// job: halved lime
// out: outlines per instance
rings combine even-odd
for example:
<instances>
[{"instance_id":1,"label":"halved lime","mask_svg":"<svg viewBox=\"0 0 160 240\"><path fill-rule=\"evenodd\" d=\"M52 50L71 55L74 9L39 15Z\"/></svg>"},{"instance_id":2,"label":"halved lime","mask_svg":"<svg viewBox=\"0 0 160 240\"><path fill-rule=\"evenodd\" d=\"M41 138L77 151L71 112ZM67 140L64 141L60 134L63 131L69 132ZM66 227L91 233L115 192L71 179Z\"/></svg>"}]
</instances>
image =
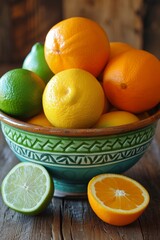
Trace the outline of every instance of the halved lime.
<instances>
[{"instance_id":1,"label":"halved lime","mask_svg":"<svg viewBox=\"0 0 160 240\"><path fill-rule=\"evenodd\" d=\"M30 215L34 215L39 213L45 209L51 200L53 195L54 185L53 187L53 182L47 170L43 166L32 163L24 162L20 163L13 167L3 180L1 188L2 196L4 203L9 207L16 211L26 214Z\"/></svg>"}]
</instances>

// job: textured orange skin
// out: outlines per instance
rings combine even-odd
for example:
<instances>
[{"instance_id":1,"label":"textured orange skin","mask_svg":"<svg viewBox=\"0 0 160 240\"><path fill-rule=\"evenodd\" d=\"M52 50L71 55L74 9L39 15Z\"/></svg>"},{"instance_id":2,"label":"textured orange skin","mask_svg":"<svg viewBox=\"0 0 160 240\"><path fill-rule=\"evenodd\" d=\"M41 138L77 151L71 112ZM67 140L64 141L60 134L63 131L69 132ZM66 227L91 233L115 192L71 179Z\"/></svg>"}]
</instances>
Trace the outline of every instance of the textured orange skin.
<instances>
[{"instance_id":1,"label":"textured orange skin","mask_svg":"<svg viewBox=\"0 0 160 240\"><path fill-rule=\"evenodd\" d=\"M130 45L126 43L120 42L110 42L110 56L109 60L114 57L120 54L129 50L133 49L134 48Z\"/></svg>"},{"instance_id":2,"label":"textured orange skin","mask_svg":"<svg viewBox=\"0 0 160 240\"><path fill-rule=\"evenodd\" d=\"M148 52L143 50L137 50L133 49L119 55L111 59L105 69L103 75L103 86L105 93L111 104L119 109L135 113L139 113L150 109L159 103L160 99L160 62L155 56Z\"/></svg>"},{"instance_id":3,"label":"textured orange skin","mask_svg":"<svg viewBox=\"0 0 160 240\"><path fill-rule=\"evenodd\" d=\"M113 58L119 55L120 54L132 49L135 49L132 46L126 43L120 42L110 42L110 54L108 63L112 58ZM103 74L104 68L103 70L98 77L99 81L102 81L103 79Z\"/></svg>"},{"instance_id":4,"label":"textured orange skin","mask_svg":"<svg viewBox=\"0 0 160 240\"><path fill-rule=\"evenodd\" d=\"M78 17L74 17L62 21L53 26L48 33L45 40L44 49L46 61L53 72L57 73L63 70L71 68L80 68L90 72L95 76L98 76L105 66L107 64L110 52L110 46L107 35L103 29L95 22L86 18Z\"/></svg>"}]
</instances>

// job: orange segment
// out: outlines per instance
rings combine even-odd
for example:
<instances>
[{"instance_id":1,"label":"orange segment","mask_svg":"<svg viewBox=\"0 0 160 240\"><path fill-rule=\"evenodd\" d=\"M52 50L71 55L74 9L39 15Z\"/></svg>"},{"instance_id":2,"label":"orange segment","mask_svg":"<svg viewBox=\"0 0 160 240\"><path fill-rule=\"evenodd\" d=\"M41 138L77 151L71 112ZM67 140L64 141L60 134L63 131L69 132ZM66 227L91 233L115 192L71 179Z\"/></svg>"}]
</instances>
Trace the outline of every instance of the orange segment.
<instances>
[{"instance_id":1,"label":"orange segment","mask_svg":"<svg viewBox=\"0 0 160 240\"><path fill-rule=\"evenodd\" d=\"M93 210L97 215L100 218L104 221L113 225L121 226L129 224L136 220L143 212L149 203L149 195L146 189L140 184L134 180L125 176L116 174L101 174L91 179L88 185L88 199L91 206Z\"/></svg>"}]
</instances>

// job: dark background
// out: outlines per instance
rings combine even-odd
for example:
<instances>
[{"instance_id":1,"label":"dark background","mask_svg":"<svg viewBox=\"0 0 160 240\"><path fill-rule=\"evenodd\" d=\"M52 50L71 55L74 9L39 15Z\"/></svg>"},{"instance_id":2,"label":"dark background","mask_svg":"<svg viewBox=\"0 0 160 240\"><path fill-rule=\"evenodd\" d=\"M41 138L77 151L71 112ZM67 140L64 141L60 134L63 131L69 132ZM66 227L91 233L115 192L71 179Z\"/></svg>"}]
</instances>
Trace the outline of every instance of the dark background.
<instances>
[{"instance_id":1,"label":"dark background","mask_svg":"<svg viewBox=\"0 0 160 240\"><path fill-rule=\"evenodd\" d=\"M139 49L144 49L149 51L160 58L160 0L0 0L0 64L14 64L21 63L35 42L44 42L46 34L52 26L63 19L73 16L82 16L90 18L96 21L104 28L108 35L110 41L121 41L126 42Z\"/></svg>"}]
</instances>

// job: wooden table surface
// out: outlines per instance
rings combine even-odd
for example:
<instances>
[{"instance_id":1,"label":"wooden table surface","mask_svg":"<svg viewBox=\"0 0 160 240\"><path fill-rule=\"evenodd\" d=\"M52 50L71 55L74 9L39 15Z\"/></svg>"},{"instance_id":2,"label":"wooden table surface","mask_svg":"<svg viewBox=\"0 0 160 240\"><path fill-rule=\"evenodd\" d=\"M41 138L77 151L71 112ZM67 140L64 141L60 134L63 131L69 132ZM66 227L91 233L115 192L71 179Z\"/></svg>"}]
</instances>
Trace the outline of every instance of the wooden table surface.
<instances>
[{"instance_id":1,"label":"wooden table surface","mask_svg":"<svg viewBox=\"0 0 160 240\"><path fill-rule=\"evenodd\" d=\"M138 181L147 189L150 195L150 203L147 209L139 219L130 225L123 227L118 227L107 224L102 221L94 214L89 205L87 199L78 199L80 200L57 198L53 197L52 201L46 210L38 216L27 216L17 213L5 206L0 195L0 240L159 240L160 238L160 124L159 122L154 139L146 152L139 162L124 174L125 175L129 176ZM11 151L5 141L0 129L0 184L5 176L12 167L19 162L18 160ZM7 69L3 67L0 72L3 72Z\"/></svg>"}]
</instances>

